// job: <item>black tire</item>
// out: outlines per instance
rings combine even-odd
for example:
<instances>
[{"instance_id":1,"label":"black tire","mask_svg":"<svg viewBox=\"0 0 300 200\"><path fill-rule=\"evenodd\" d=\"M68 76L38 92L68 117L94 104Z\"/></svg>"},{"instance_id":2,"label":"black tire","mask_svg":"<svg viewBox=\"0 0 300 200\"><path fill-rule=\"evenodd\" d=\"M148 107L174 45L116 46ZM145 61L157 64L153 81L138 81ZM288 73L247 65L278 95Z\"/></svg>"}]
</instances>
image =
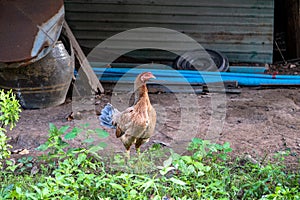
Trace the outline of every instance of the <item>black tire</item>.
<instances>
[{"instance_id":1,"label":"black tire","mask_svg":"<svg viewBox=\"0 0 300 200\"><path fill-rule=\"evenodd\" d=\"M200 50L187 52L182 55L177 57L173 65L173 68L179 70L197 70L195 69L202 71L216 71L216 70L225 72L229 69L229 65L228 58L224 55L218 51L207 49L203 50ZM210 57L207 56L209 55Z\"/></svg>"}]
</instances>

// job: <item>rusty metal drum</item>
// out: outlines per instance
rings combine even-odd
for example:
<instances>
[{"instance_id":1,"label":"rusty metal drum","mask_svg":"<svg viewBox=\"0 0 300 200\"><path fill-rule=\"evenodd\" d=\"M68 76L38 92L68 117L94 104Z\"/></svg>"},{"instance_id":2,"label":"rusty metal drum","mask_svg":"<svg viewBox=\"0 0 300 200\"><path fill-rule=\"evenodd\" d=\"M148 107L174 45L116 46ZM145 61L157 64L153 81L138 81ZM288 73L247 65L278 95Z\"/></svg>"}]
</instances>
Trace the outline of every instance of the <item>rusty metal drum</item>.
<instances>
[{"instance_id":1,"label":"rusty metal drum","mask_svg":"<svg viewBox=\"0 0 300 200\"><path fill-rule=\"evenodd\" d=\"M0 88L7 89L13 89L17 96L23 108L29 109L44 108L58 105L64 103L74 72L74 55L69 55L62 42L58 41L48 55L36 62L28 65L15 68L0 68Z\"/></svg>"},{"instance_id":2,"label":"rusty metal drum","mask_svg":"<svg viewBox=\"0 0 300 200\"><path fill-rule=\"evenodd\" d=\"M49 53L54 46L60 35L64 19L64 1L62 0L49 1L33 0L28 1L20 0L16 0L12 1L0 1L0 11L1 15L0 20L0 68L3 68L23 66L33 63L41 59Z\"/></svg>"}]
</instances>

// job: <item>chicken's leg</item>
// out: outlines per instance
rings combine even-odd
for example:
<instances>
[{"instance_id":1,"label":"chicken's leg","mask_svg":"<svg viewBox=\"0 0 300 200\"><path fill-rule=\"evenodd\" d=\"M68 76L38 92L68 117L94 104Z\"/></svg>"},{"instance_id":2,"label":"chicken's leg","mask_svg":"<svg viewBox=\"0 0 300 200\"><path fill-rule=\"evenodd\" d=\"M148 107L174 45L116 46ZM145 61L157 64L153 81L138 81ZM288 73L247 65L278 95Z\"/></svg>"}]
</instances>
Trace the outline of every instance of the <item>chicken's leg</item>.
<instances>
[{"instance_id":1,"label":"chicken's leg","mask_svg":"<svg viewBox=\"0 0 300 200\"><path fill-rule=\"evenodd\" d=\"M145 143L149 141L149 138L143 139L145 138L140 138L136 140L135 146L137 154L140 155L140 146Z\"/></svg>"},{"instance_id":2,"label":"chicken's leg","mask_svg":"<svg viewBox=\"0 0 300 200\"><path fill-rule=\"evenodd\" d=\"M129 160L130 158L130 149L126 149L126 154L125 154L127 159Z\"/></svg>"},{"instance_id":3,"label":"chicken's leg","mask_svg":"<svg viewBox=\"0 0 300 200\"><path fill-rule=\"evenodd\" d=\"M138 147L137 149L136 147L136 152L139 157L140 155L140 147Z\"/></svg>"}]
</instances>

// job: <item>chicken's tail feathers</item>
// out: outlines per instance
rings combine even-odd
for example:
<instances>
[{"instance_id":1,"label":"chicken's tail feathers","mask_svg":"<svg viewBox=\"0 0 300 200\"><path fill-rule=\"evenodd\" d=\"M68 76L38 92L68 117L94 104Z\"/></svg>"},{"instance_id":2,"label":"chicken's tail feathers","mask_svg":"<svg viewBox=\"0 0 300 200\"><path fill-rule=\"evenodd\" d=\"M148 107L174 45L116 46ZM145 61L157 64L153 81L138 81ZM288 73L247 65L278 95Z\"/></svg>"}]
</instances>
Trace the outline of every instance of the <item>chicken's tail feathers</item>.
<instances>
[{"instance_id":1,"label":"chicken's tail feathers","mask_svg":"<svg viewBox=\"0 0 300 200\"><path fill-rule=\"evenodd\" d=\"M112 105L108 103L101 111L101 115L99 116L100 124L103 126L110 128L116 128L116 127L113 123L113 114L117 111Z\"/></svg>"}]
</instances>

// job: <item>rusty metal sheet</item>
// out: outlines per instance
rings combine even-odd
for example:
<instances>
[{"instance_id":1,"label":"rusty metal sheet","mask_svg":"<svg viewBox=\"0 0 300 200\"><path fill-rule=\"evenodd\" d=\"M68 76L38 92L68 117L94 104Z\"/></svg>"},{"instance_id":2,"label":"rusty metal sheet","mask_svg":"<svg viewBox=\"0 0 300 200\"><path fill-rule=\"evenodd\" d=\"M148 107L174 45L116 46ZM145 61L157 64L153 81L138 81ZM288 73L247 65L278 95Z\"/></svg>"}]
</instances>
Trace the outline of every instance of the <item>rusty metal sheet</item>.
<instances>
[{"instance_id":1,"label":"rusty metal sheet","mask_svg":"<svg viewBox=\"0 0 300 200\"><path fill-rule=\"evenodd\" d=\"M166 28L178 31L191 37L200 43L204 48L216 50L221 52L227 56L230 62L272 63L273 49L274 0L184 0L170 0L168 1L162 0L90 0L65 0L66 18L74 34L82 47L93 48L106 39L121 32L136 28L145 27L157 27ZM126 41L121 42L135 43L147 41L147 34L155 34L159 35L161 33L144 33L141 38L130 38ZM164 43L170 46L174 42L174 49L179 42L175 40L171 41L172 37L166 39L164 38L157 42ZM149 58L149 53L145 51L135 55L135 58L142 59ZM164 56L160 51L151 55L150 59L164 58L169 55ZM112 48L122 48L122 43L117 40Z\"/></svg>"},{"instance_id":2,"label":"rusty metal sheet","mask_svg":"<svg viewBox=\"0 0 300 200\"><path fill-rule=\"evenodd\" d=\"M0 68L7 67L17 67L21 65L26 65L34 62L40 59L49 53L52 49L60 34L64 18L64 7L63 0L48 1L32 0L28 1L16 0L12 1L8 0L0 0Z\"/></svg>"}]
</instances>

